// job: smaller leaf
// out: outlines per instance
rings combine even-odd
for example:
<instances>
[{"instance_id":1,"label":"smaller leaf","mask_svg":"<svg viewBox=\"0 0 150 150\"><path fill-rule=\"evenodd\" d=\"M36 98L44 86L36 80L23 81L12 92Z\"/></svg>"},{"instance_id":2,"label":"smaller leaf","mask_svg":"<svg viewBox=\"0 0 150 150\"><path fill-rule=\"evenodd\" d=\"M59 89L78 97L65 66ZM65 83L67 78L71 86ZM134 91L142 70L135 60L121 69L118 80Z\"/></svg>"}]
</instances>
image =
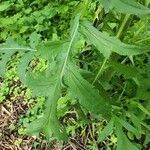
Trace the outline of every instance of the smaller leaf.
<instances>
[{"instance_id":1,"label":"smaller leaf","mask_svg":"<svg viewBox=\"0 0 150 150\"><path fill-rule=\"evenodd\" d=\"M119 123L125 128L129 131L133 132L135 135L138 133L137 129L131 125L127 122L117 117L115 117L115 120Z\"/></svg>"},{"instance_id":2,"label":"smaller leaf","mask_svg":"<svg viewBox=\"0 0 150 150\"><path fill-rule=\"evenodd\" d=\"M30 135L34 135L35 134L41 130L42 130L43 126L43 124L45 121L45 120L42 116L42 118L37 119L32 122L28 124L27 123L26 130L26 134Z\"/></svg>"},{"instance_id":3,"label":"smaller leaf","mask_svg":"<svg viewBox=\"0 0 150 150\"><path fill-rule=\"evenodd\" d=\"M150 113L144 106L137 102L134 102L139 109L146 114L150 116Z\"/></svg>"},{"instance_id":4,"label":"smaller leaf","mask_svg":"<svg viewBox=\"0 0 150 150\"><path fill-rule=\"evenodd\" d=\"M130 142L124 133L120 124L116 124L116 128L117 138L117 150L139 150L135 145Z\"/></svg>"},{"instance_id":5,"label":"smaller leaf","mask_svg":"<svg viewBox=\"0 0 150 150\"><path fill-rule=\"evenodd\" d=\"M108 135L112 133L114 125L114 119L113 117L107 125L102 131L99 135L98 141L100 141L100 142L104 140Z\"/></svg>"},{"instance_id":6,"label":"smaller leaf","mask_svg":"<svg viewBox=\"0 0 150 150\"><path fill-rule=\"evenodd\" d=\"M5 43L4 43L0 45L0 53L2 51L3 52L7 52L8 51L9 53L10 50L21 51L36 51L36 50L29 47L22 46L15 42L13 39L9 38L8 38Z\"/></svg>"},{"instance_id":7,"label":"smaller leaf","mask_svg":"<svg viewBox=\"0 0 150 150\"><path fill-rule=\"evenodd\" d=\"M141 120L137 117L139 116L137 116L132 113L130 113L130 117L135 127L138 129L139 133L141 133Z\"/></svg>"}]
</instances>

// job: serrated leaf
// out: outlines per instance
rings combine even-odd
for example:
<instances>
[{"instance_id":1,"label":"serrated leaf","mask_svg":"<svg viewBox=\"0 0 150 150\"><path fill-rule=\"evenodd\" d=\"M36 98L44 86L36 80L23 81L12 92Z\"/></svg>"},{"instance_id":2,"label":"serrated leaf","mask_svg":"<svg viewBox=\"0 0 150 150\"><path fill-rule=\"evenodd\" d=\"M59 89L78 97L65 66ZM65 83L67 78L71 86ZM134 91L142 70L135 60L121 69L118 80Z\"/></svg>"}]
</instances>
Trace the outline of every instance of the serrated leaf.
<instances>
[{"instance_id":1,"label":"serrated leaf","mask_svg":"<svg viewBox=\"0 0 150 150\"><path fill-rule=\"evenodd\" d=\"M0 52L3 51L1 52L6 52L11 50L20 51L34 51L35 53L36 50L29 47L22 46L15 42L13 39L9 38L8 38L5 43L4 43L0 45Z\"/></svg>"},{"instance_id":2,"label":"serrated leaf","mask_svg":"<svg viewBox=\"0 0 150 150\"><path fill-rule=\"evenodd\" d=\"M67 139L67 135L65 131L61 126L57 117L57 102L60 97L61 91L60 86L60 82L59 84L58 78L55 84L54 84L50 86L48 91L50 91L49 94L46 104L46 107L45 112L43 117L30 123L27 127L26 133L29 134L33 134L37 133L42 132L45 134L48 139L50 139L52 135L60 140L65 140ZM34 126L35 124L35 128Z\"/></svg>"},{"instance_id":3,"label":"serrated leaf","mask_svg":"<svg viewBox=\"0 0 150 150\"><path fill-rule=\"evenodd\" d=\"M27 68L30 62L35 54L34 52L28 52L30 53L25 53L21 58L19 61L19 63L17 69L17 73L21 81L21 82L26 83L26 76Z\"/></svg>"},{"instance_id":4,"label":"serrated leaf","mask_svg":"<svg viewBox=\"0 0 150 150\"><path fill-rule=\"evenodd\" d=\"M29 134L33 134L42 132L46 135L47 139L50 139L52 135L56 138L60 140L66 140L67 138L66 132L65 131L61 126L57 117L57 102L58 100L61 96L61 89L60 74L62 67L62 62L56 66L55 67L56 63L54 61L53 65L51 62L51 70L46 71L39 73L30 73L28 72L26 79L26 83L30 89L31 88L33 90L33 94L34 94L37 96L44 96L47 98L45 106L44 116L43 117L32 122L28 125L26 133ZM33 125L37 123L39 124L35 126L35 129ZM40 121L43 121L43 123L40 123Z\"/></svg>"},{"instance_id":5,"label":"serrated leaf","mask_svg":"<svg viewBox=\"0 0 150 150\"><path fill-rule=\"evenodd\" d=\"M21 46L15 42L11 39L8 39L6 42L6 43L0 45L0 75L3 76L4 76L5 71L7 63L11 58L13 54L14 54L18 51L25 51L23 52L28 51L34 51L34 50L28 47Z\"/></svg>"},{"instance_id":6,"label":"serrated leaf","mask_svg":"<svg viewBox=\"0 0 150 150\"><path fill-rule=\"evenodd\" d=\"M116 128L117 140L117 150L139 150L135 145L130 142L124 133L121 126L118 124L116 124Z\"/></svg>"},{"instance_id":7,"label":"serrated leaf","mask_svg":"<svg viewBox=\"0 0 150 150\"><path fill-rule=\"evenodd\" d=\"M108 46L110 45L107 45L109 41L108 42L104 34L100 32L88 22L82 22L80 29L80 31L85 37L89 43L94 45L100 52L101 53L105 56L104 57L108 58L111 54L111 47Z\"/></svg>"},{"instance_id":8,"label":"serrated leaf","mask_svg":"<svg viewBox=\"0 0 150 150\"><path fill-rule=\"evenodd\" d=\"M121 13L133 14L138 15L150 14L150 9L140 4L139 3L132 0L99 0L102 5L103 5L105 9L113 9L113 8L117 11Z\"/></svg>"},{"instance_id":9,"label":"serrated leaf","mask_svg":"<svg viewBox=\"0 0 150 150\"><path fill-rule=\"evenodd\" d=\"M116 11L123 13L134 14L150 14L150 9L132 0L111 0L111 3L113 7L114 7Z\"/></svg>"},{"instance_id":10,"label":"serrated leaf","mask_svg":"<svg viewBox=\"0 0 150 150\"><path fill-rule=\"evenodd\" d=\"M45 111L43 119L44 121L42 125L40 122L38 127L37 125L37 132L43 132L46 136L49 139L52 135L57 138L61 140L66 140L67 136L65 132L61 126L57 117L57 102L58 100L61 96L61 87L63 80L64 75L68 61L70 54L71 49L73 45L74 40L78 31L79 21L79 17L78 15L75 19L76 22L72 28L72 32L71 36L68 41L68 42L65 43L65 47L63 47L58 41L58 46L54 45L53 49L49 49L54 52L56 49L56 53L52 54L55 58L56 59L52 59L50 64L48 67L48 69L41 73L35 74L28 73L26 79L26 83L28 87L32 89L35 94L38 95L47 97L47 101L45 107ZM44 56L47 60L51 59L50 52L48 57L41 52L41 55L38 50L38 55ZM30 128L31 129L27 129L27 133L34 133L35 130ZM40 121L35 121L33 124L37 123ZM31 124L28 126L32 126L32 124L31 122Z\"/></svg>"},{"instance_id":11,"label":"serrated leaf","mask_svg":"<svg viewBox=\"0 0 150 150\"><path fill-rule=\"evenodd\" d=\"M93 113L98 114L103 114L103 116L105 116L109 117L111 110L111 105L108 104L103 97L99 95L98 91L89 83L84 79L83 78L76 69L72 66L70 66L68 71L67 72L65 80L67 85L69 86L69 91L72 96L73 97L78 99L80 104L85 108Z\"/></svg>"},{"instance_id":12,"label":"serrated leaf","mask_svg":"<svg viewBox=\"0 0 150 150\"><path fill-rule=\"evenodd\" d=\"M90 44L93 44L104 56L105 57L109 57L112 52L118 53L120 55L126 55L128 56L141 54L146 52L150 51L149 47L141 47L133 45L129 45L122 42L118 39L115 37L111 37L101 32L97 29L94 27L93 27L91 23L87 21L83 21L81 24L80 32L83 34Z\"/></svg>"},{"instance_id":13,"label":"serrated leaf","mask_svg":"<svg viewBox=\"0 0 150 150\"><path fill-rule=\"evenodd\" d=\"M101 131L103 132L100 132L98 139L99 142L100 140L100 142L104 140L107 136L113 132L114 122L114 118L112 118L106 126L107 127L103 127L105 128Z\"/></svg>"}]
</instances>

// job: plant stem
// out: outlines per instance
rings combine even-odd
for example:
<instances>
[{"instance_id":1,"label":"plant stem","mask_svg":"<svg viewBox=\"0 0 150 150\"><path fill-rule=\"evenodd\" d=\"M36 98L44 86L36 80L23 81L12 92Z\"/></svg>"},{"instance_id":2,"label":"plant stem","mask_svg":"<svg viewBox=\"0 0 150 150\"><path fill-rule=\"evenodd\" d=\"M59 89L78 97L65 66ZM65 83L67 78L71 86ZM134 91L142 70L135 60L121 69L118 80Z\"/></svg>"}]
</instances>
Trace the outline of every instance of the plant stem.
<instances>
[{"instance_id":1,"label":"plant stem","mask_svg":"<svg viewBox=\"0 0 150 150\"><path fill-rule=\"evenodd\" d=\"M107 61L107 58L105 58L99 70L92 83L93 86L94 84L102 72L103 69Z\"/></svg>"},{"instance_id":2,"label":"plant stem","mask_svg":"<svg viewBox=\"0 0 150 150\"><path fill-rule=\"evenodd\" d=\"M141 39L135 42L136 43L140 43L144 41L150 40L150 37L148 37L144 39Z\"/></svg>"},{"instance_id":3,"label":"plant stem","mask_svg":"<svg viewBox=\"0 0 150 150\"><path fill-rule=\"evenodd\" d=\"M127 13L124 18L118 31L116 37L120 39L120 38L122 35L124 29L130 17L129 13L128 15ZM114 54L113 54L111 59L117 61L118 55ZM112 76L115 71L113 69L110 73L110 78Z\"/></svg>"},{"instance_id":4,"label":"plant stem","mask_svg":"<svg viewBox=\"0 0 150 150\"><path fill-rule=\"evenodd\" d=\"M125 83L122 91L117 101L117 102L121 102L120 101L125 91L127 84L128 83Z\"/></svg>"},{"instance_id":5,"label":"plant stem","mask_svg":"<svg viewBox=\"0 0 150 150\"><path fill-rule=\"evenodd\" d=\"M125 27L130 16L128 13L127 16L126 14L121 25L117 33L116 37L119 38L120 38Z\"/></svg>"}]
</instances>

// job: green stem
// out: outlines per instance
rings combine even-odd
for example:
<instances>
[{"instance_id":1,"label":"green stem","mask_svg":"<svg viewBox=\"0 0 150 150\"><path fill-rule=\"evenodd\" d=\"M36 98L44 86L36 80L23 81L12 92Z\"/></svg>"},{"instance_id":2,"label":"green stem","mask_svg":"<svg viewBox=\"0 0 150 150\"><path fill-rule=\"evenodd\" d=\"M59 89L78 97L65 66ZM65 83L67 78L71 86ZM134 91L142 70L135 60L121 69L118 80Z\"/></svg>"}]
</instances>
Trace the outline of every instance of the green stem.
<instances>
[{"instance_id":1,"label":"green stem","mask_svg":"<svg viewBox=\"0 0 150 150\"><path fill-rule=\"evenodd\" d=\"M102 72L103 69L107 61L107 58L105 58L99 70L92 83L93 86L94 84L99 77Z\"/></svg>"},{"instance_id":2,"label":"green stem","mask_svg":"<svg viewBox=\"0 0 150 150\"><path fill-rule=\"evenodd\" d=\"M130 16L128 13L127 15L125 15L124 19L117 33L116 37L119 38L120 38L125 27L127 23Z\"/></svg>"},{"instance_id":3,"label":"green stem","mask_svg":"<svg viewBox=\"0 0 150 150\"><path fill-rule=\"evenodd\" d=\"M135 43L140 43L145 41L150 40L150 37L147 37L147 38L136 41Z\"/></svg>"},{"instance_id":4,"label":"green stem","mask_svg":"<svg viewBox=\"0 0 150 150\"><path fill-rule=\"evenodd\" d=\"M124 29L130 17L129 13L128 15L127 13L124 18L118 31L116 37L119 38L121 37ZM117 61L118 57L118 55L117 54L113 54L111 58L114 62L114 60ZM110 73L110 78L114 73L115 72L113 69Z\"/></svg>"},{"instance_id":5,"label":"green stem","mask_svg":"<svg viewBox=\"0 0 150 150\"><path fill-rule=\"evenodd\" d=\"M120 101L125 91L127 84L126 82L121 93L117 101L117 102L121 102Z\"/></svg>"}]
</instances>

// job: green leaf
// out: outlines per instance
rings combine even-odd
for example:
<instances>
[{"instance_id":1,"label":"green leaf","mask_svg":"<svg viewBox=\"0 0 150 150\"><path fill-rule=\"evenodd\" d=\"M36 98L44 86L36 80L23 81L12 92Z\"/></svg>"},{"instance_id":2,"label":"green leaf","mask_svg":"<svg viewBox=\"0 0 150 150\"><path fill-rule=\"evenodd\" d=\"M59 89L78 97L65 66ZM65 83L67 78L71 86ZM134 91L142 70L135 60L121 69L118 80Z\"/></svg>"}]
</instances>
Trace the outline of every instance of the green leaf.
<instances>
[{"instance_id":1,"label":"green leaf","mask_svg":"<svg viewBox=\"0 0 150 150\"><path fill-rule=\"evenodd\" d=\"M140 4L139 3L132 0L99 0L102 5L103 5L105 9L113 9L113 8L117 11L121 13L133 14L138 15L150 14L150 9Z\"/></svg>"},{"instance_id":2,"label":"green leaf","mask_svg":"<svg viewBox=\"0 0 150 150\"><path fill-rule=\"evenodd\" d=\"M137 129L131 125L127 122L120 118L116 117L115 116L115 120L119 123L125 128L129 131L133 132L135 135L138 133Z\"/></svg>"},{"instance_id":3,"label":"green leaf","mask_svg":"<svg viewBox=\"0 0 150 150\"><path fill-rule=\"evenodd\" d=\"M117 138L117 150L139 150L135 145L130 142L122 130L122 127L118 124L116 124L116 128Z\"/></svg>"},{"instance_id":4,"label":"green leaf","mask_svg":"<svg viewBox=\"0 0 150 150\"><path fill-rule=\"evenodd\" d=\"M150 116L150 112L141 104L138 102L132 101L131 103L133 104L141 110L141 111Z\"/></svg>"},{"instance_id":5,"label":"green leaf","mask_svg":"<svg viewBox=\"0 0 150 150\"><path fill-rule=\"evenodd\" d=\"M34 32L30 35L29 40L30 38L30 47L34 49L35 49L35 47L39 44L41 36L42 35L40 35L35 32Z\"/></svg>"},{"instance_id":6,"label":"green leaf","mask_svg":"<svg viewBox=\"0 0 150 150\"><path fill-rule=\"evenodd\" d=\"M111 0L99 0L102 5L103 5L106 10L112 9Z\"/></svg>"},{"instance_id":7,"label":"green leaf","mask_svg":"<svg viewBox=\"0 0 150 150\"><path fill-rule=\"evenodd\" d=\"M59 53L66 48L66 45L70 42L68 41L49 41L45 43L42 43L38 44L36 48L37 50L37 56L47 60L54 60Z\"/></svg>"},{"instance_id":8,"label":"green leaf","mask_svg":"<svg viewBox=\"0 0 150 150\"><path fill-rule=\"evenodd\" d=\"M85 22L82 22L80 29L80 31L85 37L89 43L94 45L100 52L101 53L105 56L104 57L108 58L110 56L111 52L111 47L108 47L110 46L106 44L109 44L109 40L108 42L107 39L106 35L105 35L97 30L95 27L93 27L91 23L87 22L83 21Z\"/></svg>"},{"instance_id":9,"label":"green leaf","mask_svg":"<svg viewBox=\"0 0 150 150\"><path fill-rule=\"evenodd\" d=\"M132 66L128 66L123 64L120 64L115 62L111 62L110 64L114 69L116 71L119 73L123 74L123 76L124 74L126 78L132 78L140 76L139 75L139 73L136 68Z\"/></svg>"},{"instance_id":10,"label":"green leaf","mask_svg":"<svg viewBox=\"0 0 150 150\"><path fill-rule=\"evenodd\" d=\"M136 95L137 98L145 100L149 100L150 98L150 89L149 91L150 87L150 78L143 78L145 79L141 79L140 82L140 87L138 87Z\"/></svg>"},{"instance_id":11,"label":"green leaf","mask_svg":"<svg viewBox=\"0 0 150 150\"><path fill-rule=\"evenodd\" d=\"M46 76L46 73L44 72L40 73L36 73L38 74L33 73L32 75L32 73L28 73L26 76L26 80L25 84L33 91L33 95L40 96L47 96L45 97L49 96L50 92L50 90L47 90L50 88L51 84L53 84L56 79L55 80L50 77L51 76Z\"/></svg>"},{"instance_id":12,"label":"green leaf","mask_svg":"<svg viewBox=\"0 0 150 150\"><path fill-rule=\"evenodd\" d=\"M139 132L140 134L141 132L141 120L137 117L139 116L137 116L132 113L130 113L130 118L132 121L134 125L137 129Z\"/></svg>"},{"instance_id":13,"label":"green leaf","mask_svg":"<svg viewBox=\"0 0 150 150\"><path fill-rule=\"evenodd\" d=\"M21 82L26 83L26 76L27 68L35 53L33 52L28 52L30 53L25 53L21 58L19 61L19 63L17 69L17 73L21 81Z\"/></svg>"},{"instance_id":14,"label":"green leaf","mask_svg":"<svg viewBox=\"0 0 150 150\"><path fill-rule=\"evenodd\" d=\"M32 51L32 52L36 50L30 48L21 46L19 45L11 39L8 39L6 42L6 43L0 45L0 75L3 76L4 76L5 70L6 70L7 62L11 59L12 55L16 53L18 51L25 51L23 52L28 51Z\"/></svg>"},{"instance_id":15,"label":"green leaf","mask_svg":"<svg viewBox=\"0 0 150 150\"><path fill-rule=\"evenodd\" d=\"M46 135L47 139L49 139L53 136L52 135L60 140L65 140L67 139L67 135L65 131L61 126L57 117L57 102L60 97L61 91L60 84L58 79L57 77L56 83L50 86L48 91L50 91L46 104L45 112L43 117L32 122L27 126L26 133L31 135L37 133L42 132Z\"/></svg>"},{"instance_id":16,"label":"green leaf","mask_svg":"<svg viewBox=\"0 0 150 150\"><path fill-rule=\"evenodd\" d=\"M132 0L111 0L111 3L113 7L114 7L116 11L123 13L134 14L139 14L137 15L142 14L140 15L146 14L150 14L150 9Z\"/></svg>"},{"instance_id":17,"label":"green leaf","mask_svg":"<svg viewBox=\"0 0 150 150\"><path fill-rule=\"evenodd\" d=\"M118 53L120 55L125 55L129 56L132 55L136 55L144 53L150 51L149 47L141 47L133 45L129 45L121 42L120 40L115 37L111 37L101 32L97 29L94 27L93 27L91 23L87 21L83 21L81 24L80 32L83 34L90 44L93 44L104 56L105 57L109 57L112 52Z\"/></svg>"},{"instance_id":18,"label":"green leaf","mask_svg":"<svg viewBox=\"0 0 150 150\"><path fill-rule=\"evenodd\" d=\"M52 59L47 69L43 72L35 74L28 72L26 79L26 83L28 87L32 89L34 94L36 95L43 96L47 97L47 103L46 101L44 116L40 120L36 120L30 124L28 128L27 129L27 134L31 134L35 132L43 132L46 136L49 140L50 139L52 135L60 140L66 140L67 136L64 130L61 126L57 117L57 102L58 100L61 96L61 87L63 80L64 74L66 70L67 65L70 54L71 49L73 45L74 40L78 31L79 21L79 16L77 15L74 20L75 20L75 24L72 28L72 33L69 39L65 44L65 46L62 46L61 42L56 43L59 45L51 45L55 43L50 43L51 47L50 48L47 56L41 51L43 50L38 51L38 55L40 55L48 60L52 58L53 56L56 59ZM34 130L34 126L32 130L31 126L37 123L38 124ZM40 123L40 121L43 121L43 124ZM56 52L53 54L54 50ZM47 49L48 51L48 46Z\"/></svg>"},{"instance_id":19,"label":"green leaf","mask_svg":"<svg viewBox=\"0 0 150 150\"><path fill-rule=\"evenodd\" d=\"M139 103L138 104L138 108L146 114L150 116L150 112L143 106Z\"/></svg>"},{"instance_id":20,"label":"green leaf","mask_svg":"<svg viewBox=\"0 0 150 150\"><path fill-rule=\"evenodd\" d=\"M29 134L33 134L42 132L46 135L47 139L50 139L52 136L60 140L65 140L67 139L67 135L65 131L62 126L61 126L57 117L57 102L58 100L61 96L61 88L60 75L62 67L63 61L62 61L59 63L54 61L54 62L50 64L51 69L47 69L46 71L39 73L30 73L29 71L26 77L26 83L31 90L32 88L34 94L37 96L44 96L47 98L45 106L44 116L43 117L32 122L27 126L27 130L26 133ZM38 124L34 129L34 124L38 123L36 124ZM42 121L43 123L41 124L40 122ZM57 63L57 67L56 65Z\"/></svg>"},{"instance_id":21,"label":"green leaf","mask_svg":"<svg viewBox=\"0 0 150 150\"><path fill-rule=\"evenodd\" d=\"M69 91L71 96L74 98L78 99L80 104L85 108L93 113L98 114L103 114L103 116L105 116L109 117L109 116L111 112L111 105L106 102L104 98L100 95L99 96L98 90L94 89L94 87L88 82L84 79L83 78L80 74L76 69L76 68L71 65L70 67L69 65L68 71L67 71L65 79L66 83L69 87Z\"/></svg>"},{"instance_id":22,"label":"green leaf","mask_svg":"<svg viewBox=\"0 0 150 150\"><path fill-rule=\"evenodd\" d=\"M0 53L2 51L3 52L7 52L8 50L8 52L12 50L17 51L34 51L35 53L36 50L29 47L22 46L15 42L13 39L9 38L8 38L5 43L1 44L0 47Z\"/></svg>"},{"instance_id":23,"label":"green leaf","mask_svg":"<svg viewBox=\"0 0 150 150\"><path fill-rule=\"evenodd\" d=\"M103 127L105 128L101 131L103 132L100 132L99 136L98 141L100 141L100 142L104 140L107 136L113 132L114 122L114 118L111 118L110 122L105 126L107 127Z\"/></svg>"},{"instance_id":24,"label":"green leaf","mask_svg":"<svg viewBox=\"0 0 150 150\"><path fill-rule=\"evenodd\" d=\"M0 12L1 12L9 8L11 4L10 3L9 1L5 1L5 2L0 3Z\"/></svg>"}]
</instances>

